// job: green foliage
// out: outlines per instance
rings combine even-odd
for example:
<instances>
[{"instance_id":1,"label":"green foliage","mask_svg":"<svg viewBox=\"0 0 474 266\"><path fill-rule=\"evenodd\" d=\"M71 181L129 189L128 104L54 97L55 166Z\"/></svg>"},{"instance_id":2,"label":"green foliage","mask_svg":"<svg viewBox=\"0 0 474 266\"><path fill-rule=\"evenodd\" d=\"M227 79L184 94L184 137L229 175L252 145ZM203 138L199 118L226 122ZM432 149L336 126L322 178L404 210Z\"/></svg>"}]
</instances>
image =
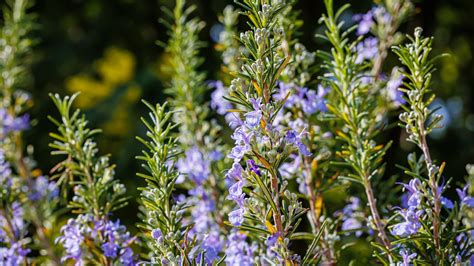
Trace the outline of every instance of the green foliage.
<instances>
[{"instance_id":1,"label":"green foliage","mask_svg":"<svg viewBox=\"0 0 474 266\"><path fill-rule=\"evenodd\" d=\"M183 215L185 211L189 206L184 202L176 202L174 198L175 188L175 184L179 174L174 166L179 154L177 139L171 136L172 131L177 125L170 121L171 117L174 113L166 110L166 104L153 106L145 102L151 112L149 114L150 122L143 118L142 120L147 129L147 139L137 137L138 140L145 145L146 149L137 159L143 161L143 166L145 173L137 174L146 180L147 186L141 189L141 202L146 223L140 226L144 229L144 238L152 253L150 256L152 263L160 264L165 261L171 265L180 265L181 260L187 261L186 265L191 265L189 253L195 244L193 240L187 238L187 232L191 226L183 226Z\"/></svg>"},{"instance_id":2,"label":"green foliage","mask_svg":"<svg viewBox=\"0 0 474 266\"><path fill-rule=\"evenodd\" d=\"M197 134L199 139L203 139L203 133L199 129L200 122L206 117L208 110L202 103L208 86L204 83L205 75L197 70L204 60L198 56L199 49L203 47L203 42L199 41L199 32L204 28L204 23L197 18L189 18L196 6L185 7L186 0L177 0L176 5L173 11L163 8L163 10L174 23L170 24L164 20L160 21L168 27L168 32L169 40L165 47L165 51L169 55L171 79L169 87L164 91L171 96L170 103L176 111L174 120L181 122L180 133L183 142L187 142L193 140Z\"/></svg>"},{"instance_id":3,"label":"green foliage","mask_svg":"<svg viewBox=\"0 0 474 266\"><path fill-rule=\"evenodd\" d=\"M54 170L59 178L58 182L74 186L74 196L69 205L76 213L91 213L98 220L103 217L107 217L113 211L126 205L125 188L118 180L114 179L114 165L109 165L109 156L98 156L98 148L93 138L100 130L88 128L88 122L83 114L78 110L71 111L76 94L71 97L67 96L61 99L59 95L50 95L56 106L61 117L59 120L52 117L48 117L57 127L58 133L51 133L50 135L54 140L49 146L54 149L51 154L65 156L66 158L58 164Z\"/></svg>"}]
</instances>

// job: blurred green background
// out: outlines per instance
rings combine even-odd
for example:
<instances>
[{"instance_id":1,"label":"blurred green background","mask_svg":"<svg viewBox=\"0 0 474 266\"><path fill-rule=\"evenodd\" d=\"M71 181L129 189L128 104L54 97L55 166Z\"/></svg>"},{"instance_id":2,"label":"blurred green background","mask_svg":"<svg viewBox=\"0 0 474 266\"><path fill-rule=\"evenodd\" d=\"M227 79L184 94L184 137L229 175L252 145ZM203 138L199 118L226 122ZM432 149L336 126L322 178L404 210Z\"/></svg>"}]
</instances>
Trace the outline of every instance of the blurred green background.
<instances>
[{"instance_id":1,"label":"blurred green background","mask_svg":"<svg viewBox=\"0 0 474 266\"><path fill-rule=\"evenodd\" d=\"M173 7L173 0L139 0L38 0L31 10L37 15L39 27L35 34L39 42L35 48L35 62L33 67L34 85L32 91L35 103L32 115L36 120L35 125L27 134L27 139L34 147L39 167L46 172L61 159L50 156L48 132L55 131L46 114L56 115L56 111L48 97L49 92L63 95L81 91L77 106L85 112L93 127L103 128L104 133L97 139L102 153L112 153L112 161L117 164L117 175L126 185L131 195L136 194L136 187L141 185L141 179L135 176L139 166L134 158L140 151L140 146L133 136L144 134L138 118L144 114L145 109L140 102L141 98L154 102L163 102L167 97L162 93L168 77L162 66L167 64L167 57L162 48L155 44L156 40L167 42L166 28L157 21L164 18L160 6ZM445 128L438 130L431 139L433 157L447 162L446 175L462 182L465 172L465 164L474 162L474 108L473 104L474 66L472 58L474 42L474 0L427 0L416 2L416 13L401 29L411 34L416 26L422 26L426 35L434 35L435 54L448 53L452 55L438 61L433 88L440 100L435 103L445 115ZM216 35L220 29L217 18L223 9L231 0L196 0L190 2L197 5L196 15L207 23L200 37L208 44L201 52L205 59L202 69L210 80L219 79L220 54L214 49ZM325 44L313 36L322 29L317 21L323 11L323 0L299 0L296 6L301 10L300 17L304 22L300 39L310 50L325 49ZM388 163L388 176L396 172L395 164L405 164L407 153L415 148L405 142L401 129L396 128L385 134L396 141L386 158ZM130 225L136 221L137 203L132 203L118 214ZM366 12L372 5L371 1L350 1L354 13ZM393 55L389 59L389 64L397 62ZM336 5L341 5L346 1L336 1Z\"/></svg>"}]
</instances>

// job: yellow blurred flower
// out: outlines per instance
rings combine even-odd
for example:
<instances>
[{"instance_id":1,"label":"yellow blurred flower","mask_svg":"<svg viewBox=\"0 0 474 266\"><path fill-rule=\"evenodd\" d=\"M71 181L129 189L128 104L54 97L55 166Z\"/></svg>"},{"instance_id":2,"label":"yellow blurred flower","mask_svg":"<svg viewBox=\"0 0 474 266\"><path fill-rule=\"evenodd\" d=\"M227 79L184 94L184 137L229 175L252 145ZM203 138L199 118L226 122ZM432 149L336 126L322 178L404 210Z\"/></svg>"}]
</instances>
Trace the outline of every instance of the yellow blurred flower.
<instances>
[{"instance_id":1,"label":"yellow blurred flower","mask_svg":"<svg viewBox=\"0 0 474 266\"><path fill-rule=\"evenodd\" d=\"M115 86L126 83L132 79L134 75L136 62L133 54L126 50L121 49L112 47L106 50L104 58L100 59L95 63L97 71L100 75L104 82Z\"/></svg>"},{"instance_id":2,"label":"yellow blurred flower","mask_svg":"<svg viewBox=\"0 0 474 266\"><path fill-rule=\"evenodd\" d=\"M66 86L67 90L73 93L77 92L81 92L81 96L77 98L75 102L76 106L80 108L90 108L94 106L98 102L102 100L108 96L111 92L113 87L109 85L96 80L90 77L83 75L77 75L70 78L66 81Z\"/></svg>"},{"instance_id":3,"label":"yellow blurred flower","mask_svg":"<svg viewBox=\"0 0 474 266\"><path fill-rule=\"evenodd\" d=\"M75 102L78 107L83 108L90 108L94 106L99 102L102 101L112 94L118 86L125 84L131 81L134 77L136 60L132 53L126 50L112 47L105 50L104 57L94 62L95 69L101 78L100 81L90 76L80 74L73 76L66 81L66 88L70 93L81 92L81 97Z\"/></svg>"}]
</instances>

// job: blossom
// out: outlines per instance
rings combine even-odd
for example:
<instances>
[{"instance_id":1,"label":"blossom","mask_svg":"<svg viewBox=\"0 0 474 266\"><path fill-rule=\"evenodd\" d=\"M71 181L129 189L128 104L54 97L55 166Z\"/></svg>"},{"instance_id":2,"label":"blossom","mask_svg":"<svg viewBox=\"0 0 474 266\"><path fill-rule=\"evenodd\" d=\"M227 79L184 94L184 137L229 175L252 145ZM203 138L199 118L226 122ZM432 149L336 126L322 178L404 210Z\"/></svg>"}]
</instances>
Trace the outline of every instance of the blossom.
<instances>
[{"instance_id":1,"label":"blossom","mask_svg":"<svg viewBox=\"0 0 474 266\"><path fill-rule=\"evenodd\" d=\"M84 244L85 239L91 239L97 246L101 248L104 255L107 258L120 261L122 265L134 265L134 257L133 252L129 246L134 240L134 239L118 219L115 222L106 220L97 220L90 215L81 215L73 219L69 219L66 225L61 228L61 235L56 239L56 243L62 244L65 250L66 254L61 260L64 262L71 258L77 265L81 265L87 256L86 247Z\"/></svg>"},{"instance_id":2,"label":"blossom","mask_svg":"<svg viewBox=\"0 0 474 266\"><path fill-rule=\"evenodd\" d=\"M244 194L242 190L244 183L244 181L242 180L233 184L229 189L229 195L226 197L236 202L238 205L238 206L242 208L243 207L244 199L245 194Z\"/></svg>"},{"instance_id":3,"label":"blossom","mask_svg":"<svg viewBox=\"0 0 474 266\"><path fill-rule=\"evenodd\" d=\"M226 265L233 266L250 266L254 265L255 261L254 260L254 256L255 248L249 245L246 241L246 235L242 233L235 229L233 229L229 235L225 251L226 256L225 261Z\"/></svg>"},{"instance_id":4,"label":"blossom","mask_svg":"<svg viewBox=\"0 0 474 266\"><path fill-rule=\"evenodd\" d=\"M0 265L11 266L15 266L24 265L27 254L31 251L29 249L25 249L20 243L14 243L9 247L0 247Z\"/></svg>"},{"instance_id":5,"label":"blossom","mask_svg":"<svg viewBox=\"0 0 474 266\"><path fill-rule=\"evenodd\" d=\"M413 264L410 264L411 260L415 258L418 255L415 253L411 253L411 254L407 251L403 249L400 252L401 257L402 255L403 262L398 264L398 265L403 266L409 266Z\"/></svg>"},{"instance_id":6,"label":"blossom","mask_svg":"<svg viewBox=\"0 0 474 266\"><path fill-rule=\"evenodd\" d=\"M402 85L403 83L404 75L400 74L398 68L394 68L392 71L390 78L386 84L386 88L389 98L398 106L405 103L406 102L404 98L403 99L403 94L399 89Z\"/></svg>"},{"instance_id":7,"label":"blossom","mask_svg":"<svg viewBox=\"0 0 474 266\"><path fill-rule=\"evenodd\" d=\"M423 213L423 210L418 210L421 204L422 194L420 190L421 184L418 178L413 178L415 179L410 180L408 184L402 184L404 188L407 192L407 200L406 205L407 209L401 210L398 213L403 217L404 221L395 225L392 230L392 235L403 236L401 237L412 235L418 232L419 229L421 228L420 217Z\"/></svg>"},{"instance_id":8,"label":"blossom","mask_svg":"<svg viewBox=\"0 0 474 266\"><path fill-rule=\"evenodd\" d=\"M191 180L197 184L202 184L206 180L207 180L210 174L210 160L205 160L203 154L197 146L193 146L186 151L184 158L181 158L177 161L176 166L178 170L181 174L186 174Z\"/></svg>"},{"instance_id":9,"label":"blossom","mask_svg":"<svg viewBox=\"0 0 474 266\"><path fill-rule=\"evenodd\" d=\"M296 146L301 154L305 156L311 156L311 153L304 143L302 141L302 136L307 132L303 131L300 133L299 134L293 130L289 130L286 134L285 139L288 144L291 144Z\"/></svg>"},{"instance_id":10,"label":"blossom","mask_svg":"<svg viewBox=\"0 0 474 266\"><path fill-rule=\"evenodd\" d=\"M413 207L415 208L419 206L421 202L421 191L420 193L419 188L421 185L419 179L415 178L411 180L410 180L408 184L402 184L405 189L407 190L408 196L407 206L409 207Z\"/></svg>"},{"instance_id":11,"label":"blossom","mask_svg":"<svg viewBox=\"0 0 474 266\"><path fill-rule=\"evenodd\" d=\"M9 187L11 184L11 176L12 172L10 166L10 165L6 160L5 155L3 149L0 148L0 184Z\"/></svg>"},{"instance_id":12,"label":"blossom","mask_svg":"<svg viewBox=\"0 0 474 266\"><path fill-rule=\"evenodd\" d=\"M361 230L363 226L362 222L365 218L363 213L360 211L361 209L360 199L356 197L351 197L349 202L342 210L342 222L341 229L345 231L355 231L356 236L363 235Z\"/></svg>"},{"instance_id":13,"label":"blossom","mask_svg":"<svg viewBox=\"0 0 474 266\"><path fill-rule=\"evenodd\" d=\"M261 174L260 170L258 166L255 162L254 160L250 159L248 161L247 159L248 168L253 172L259 176L261 176Z\"/></svg>"},{"instance_id":14,"label":"blossom","mask_svg":"<svg viewBox=\"0 0 474 266\"><path fill-rule=\"evenodd\" d=\"M370 60L375 58L378 54L379 53L378 48L378 42L377 38L372 37L368 37L363 41L358 43L356 49L357 53L357 57L355 61L355 63L359 64L363 62L365 60Z\"/></svg>"},{"instance_id":15,"label":"blossom","mask_svg":"<svg viewBox=\"0 0 474 266\"><path fill-rule=\"evenodd\" d=\"M224 98L227 94L227 90L226 89L221 81L210 82L210 86L215 88L215 89L211 94L211 98L210 107L214 110L220 115L224 115L228 112L226 111L232 108L232 104Z\"/></svg>"},{"instance_id":16,"label":"blossom","mask_svg":"<svg viewBox=\"0 0 474 266\"><path fill-rule=\"evenodd\" d=\"M29 115L27 114L18 117L14 117L10 115L6 109L2 108L0 108L0 139L1 139L6 135L12 132L17 132L22 131L28 129L29 125Z\"/></svg>"},{"instance_id":17,"label":"blossom","mask_svg":"<svg viewBox=\"0 0 474 266\"><path fill-rule=\"evenodd\" d=\"M464 205L466 205L471 208L474 208L474 198L468 195L469 185L466 185L462 190L458 188L456 191L459 197L461 202L461 206Z\"/></svg>"},{"instance_id":18,"label":"blossom","mask_svg":"<svg viewBox=\"0 0 474 266\"><path fill-rule=\"evenodd\" d=\"M281 233L277 232L273 234L269 235L265 241L265 245L268 247L276 246L274 245L277 243L279 236L280 238L280 234Z\"/></svg>"},{"instance_id":19,"label":"blossom","mask_svg":"<svg viewBox=\"0 0 474 266\"><path fill-rule=\"evenodd\" d=\"M160 240L163 236L163 234L161 230L157 228L155 229L153 229L151 233L151 236L156 240Z\"/></svg>"},{"instance_id":20,"label":"blossom","mask_svg":"<svg viewBox=\"0 0 474 266\"><path fill-rule=\"evenodd\" d=\"M292 83L279 82L278 90L274 97L278 100L283 100L286 98L284 105L285 108L289 109L297 107L301 109L306 115L310 115L315 113L318 111L325 112L327 111L326 104L324 97L328 92L327 88L323 87L322 85L318 85L317 91L309 89L305 87L299 87Z\"/></svg>"},{"instance_id":21,"label":"blossom","mask_svg":"<svg viewBox=\"0 0 474 266\"><path fill-rule=\"evenodd\" d=\"M259 125L262 118L262 113L260 105L261 105L261 99L259 98L257 99L250 99L251 102L253 106L254 110L246 113L245 115L244 113L245 120L245 124L250 128L254 128Z\"/></svg>"},{"instance_id":22,"label":"blossom","mask_svg":"<svg viewBox=\"0 0 474 266\"><path fill-rule=\"evenodd\" d=\"M56 198L59 194L59 190L56 184L57 183L53 181L49 181L47 177L41 176L40 176L30 182L32 183L31 190L29 196L29 200L36 201L42 199L50 200Z\"/></svg>"},{"instance_id":23,"label":"blossom","mask_svg":"<svg viewBox=\"0 0 474 266\"><path fill-rule=\"evenodd\" d=\"M239 226L243 223L244 217L243 218L244 210L243 208L238 208L229 213L229 220L231 224L235 226Z\"/></svg>"},{"instance_id":24,"label":"blossom","mask_svg":"<svg viewBox=\"0 0 474 266\"><path fill-rule=\"evenodd\" d=\"M312 114L318 111L325 112L327 112L326 102L324 98L328 91L328 89L319 84L318 87L317 92L313 90L310 90L306 91L306 97L307 99L301 102L302 106L302 109L305 114Z\"/></svg>"},{"instance_id":25,"label":"blossom","mask_svg":"<svg viewBox=\"0 0 474 266\"><path fill-rule=\"evenodd\" d=\"M395 225L392 230L392 234L397 236L404 237L415 234L418 232L421 227L421 224L419 220L423 212L422 210L415 210L411 208L407 209L409 210L403 210L399 212L403 217L405 221Z\"/></svg>"},{"instance_id":26,"label":"blossom","mask_svg":"<svg viewBox=\"0 0 474 266\"><path fill-rule=\"evenodd\" d=\"M81 223L83 219L80 215L77 220L73 219L69 219L66 225L63 226L60 231L62 235L56 239L56 242L62 244L65 249L66 255L62 259L63 262L69 259L72 259L79 262L81 260L82 252L82 248L81 246L84 239Z\"/></svg>"},{"instance_id":27,"label":"blossom","mask_svg":"<svg viewBox=\"0 0 474 266\"><path fill-rule=\"evenodd\" d=\"M364 14L357 14L353 16L353 20L359 23L357 29L357 35L364 35L370 32L371 29L374 24L373 13L373 11L371 10Z\"/></svg>"},{"instance_id":28,"label":"blossom","mask_svg":"<svg viewBox=\"0 0 474 266\"><path fill-rule=\"evenodd\" d=\"M243 170L242 166L238 163L236 163L234 162L230 170L228 170L226 174L226 178L234 180L241 180L242 178L242 174Z\"/></svg>"},{"instance_id":29,"label":"blossom","mask_svg":"<svg viewBox=\"0 0 474 266\"><path fill-rule=\"evenodd\" d=\"M446 207L448 209L453 209L454 207L454 206L453 202L449 199L445 197L441 196L441 201L442 205Z\"/></svg>"}]
</instances>

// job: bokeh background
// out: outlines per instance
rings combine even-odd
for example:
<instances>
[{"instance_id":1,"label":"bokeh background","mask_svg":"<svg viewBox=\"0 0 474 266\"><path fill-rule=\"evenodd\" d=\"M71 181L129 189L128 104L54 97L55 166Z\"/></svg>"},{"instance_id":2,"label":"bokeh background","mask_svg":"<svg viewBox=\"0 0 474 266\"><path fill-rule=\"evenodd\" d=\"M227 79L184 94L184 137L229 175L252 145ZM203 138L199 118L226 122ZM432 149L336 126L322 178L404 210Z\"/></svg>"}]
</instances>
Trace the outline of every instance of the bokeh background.
<instances>
[{"instance_id":1,"label":"bokeh background","mask_svg":"<svg viewBox=\"0 0 474 266\"><path fill-rule=\"evenodd\" d=\"M116 176L126 184L130 195L136 194L136 187L142 185L141 180L134 175L140 167L134 157L140 153L140 146L133 136L143 135L144 130L138 119L146 110L140 102L141 98L154 102L163 102L166 98L162 91L169 79L164 67L167 63L167 56L155 41L167 42L166 28L158 21L164 18L161 6L173 7L173 0L37 0L31 11L37 15L38 29L34 32L38 42L34 49L35 57L33 68L34 81L31 92L35 101L32 115L35 119L35 125L27 134L27 139L35 148L36 157L40 168L46 173L61 159L50 156L48 144L51 140L47 133L55 130L47 118L48 114L56 116L56 111L47 93L71 94L80 91L81 95L76 103L86 114L92 126L104 129L98 141L102 153L111 153L113 163L117 163ZM434 105L442 108L438 111L445 115L444 126L430 138L433 156L447 162L446 176L462 182L465 175L465 164L474 162L474 107L473 103L474 67L473 59L474 33L474 0L425 0L416 2L416 13L401 29L411 34L416 26L423 26L425 35L434 35L434 54L449 53L451 56L438 60L433 89L440 98ZM211 81L219 78L220 55L214 48L220 27L217 19L226 5L231 4L232 0L195 0L190 2L198 7L195 14L207 23L200 38L207 43L201 54L205 59L202 69ZM304 22L300 39L310 50L325 49L326 44L315 38L315 33L322 30L317 21L323 11L323 0L299 0L296 6L301 12L300 17ZM395 128L385 134L395 140L395 144L386 157L388 162L387 177L397 171L395 164L405 164L406 155L415 148L406 143L401 129ZM130 225L136 223L137 204L133 202L118 214L124 222ZM371 1L350 1L354 13L366 12L372 5ZM393 54L389 59L389 64L397 63ZM335 1L338 6L347 1ZM346 13L346 20L353 15ZM245 30L245 23L240 26Z\"/></svg>"}]
</instances>

